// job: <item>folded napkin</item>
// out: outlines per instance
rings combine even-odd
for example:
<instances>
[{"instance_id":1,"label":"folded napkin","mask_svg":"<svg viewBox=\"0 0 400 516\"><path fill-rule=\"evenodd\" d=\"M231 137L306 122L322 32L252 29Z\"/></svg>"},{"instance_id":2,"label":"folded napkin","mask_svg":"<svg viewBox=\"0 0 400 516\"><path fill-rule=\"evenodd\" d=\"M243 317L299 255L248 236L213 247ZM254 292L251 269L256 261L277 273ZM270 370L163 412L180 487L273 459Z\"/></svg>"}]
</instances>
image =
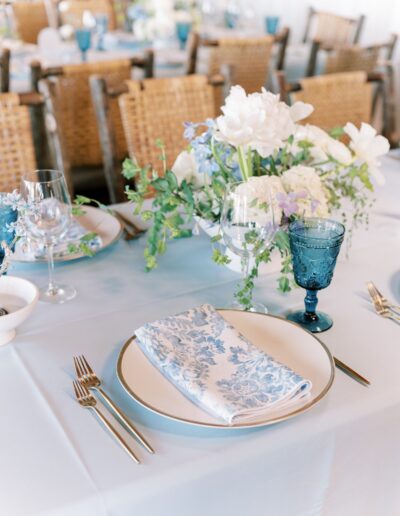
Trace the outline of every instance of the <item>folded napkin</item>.
<instances>
[{"instance_id":1,"label":"folded napkin","mask_svg":"<svg viewBox=\"0 0 400 516\"><path fill-rule=\"evenodd\" d=\"M296 402L311 391L311 382L277 361L246 339L233 327L210 305L202 305L179 314L143 326L136 331L138 344L151 363L155 366L188 398L206 411L230 424L244 422Z\"/></svg>"},{"instance_id":2,"label":"folded napkin","mask_svg":"<svg viewBox=\"0 0 400 516\"><path fill-rule=\"evenodd\" d=\"M88 230L81 225L76 219L72 219L68 229L61 241L54 246L53 253L55 258L62 258L67 256L70 254L68 250L69 245L72 244L78 245L80 240L84 235L88 234ZM19 252L23 254L26 259L30 258L32 260L44 258L46 257L46 251L42 243L35 241L34 242L28 239L23 238L16 243ZM94 251L98 250L102 244L102 238L97 234L93 239L88 242L86 242L90 249Z\"/></svg>"}]
</instances>

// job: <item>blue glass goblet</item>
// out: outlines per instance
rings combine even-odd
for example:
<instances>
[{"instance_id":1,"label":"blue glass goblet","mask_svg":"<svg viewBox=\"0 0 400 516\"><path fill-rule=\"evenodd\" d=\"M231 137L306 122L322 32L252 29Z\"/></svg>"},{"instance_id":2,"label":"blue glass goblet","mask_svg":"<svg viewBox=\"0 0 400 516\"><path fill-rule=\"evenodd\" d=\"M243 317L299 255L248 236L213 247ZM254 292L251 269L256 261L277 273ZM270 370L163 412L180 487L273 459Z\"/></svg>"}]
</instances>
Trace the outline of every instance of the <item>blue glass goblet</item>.
<instances>
[{"instance_id":1,"label":"blue glass goblet","mask_svg":"<svg viewBox=\"0 0 400 516\"><path fill-rule=\"evenodd\" d=\"M176 34L180 44L180 50L184 50L190 33L192 28L192 23L190 22L177 22L176 25Z\"/></svg>"},{"instance_id":2,"label":"blue glass goblet","mask_svg":"<svg viewBox=\"0 0 400 516\"><path fill-rule=\"evenodd\" d=\"M80 28L75 30L75 36L80 50L82 55L82 61L86 63L87 57L87 51L90 49L91 45L91 30L87 28Z\"/></svg>"},{"instance_id":3,"label":"blue glass goblet","mask_svg":"<svg viewBox=\"0 0 400 516\"><path fill-rule=\"evenodd\" d=\"M3 204L3 199L7 195L4 193L0 193L0 272L2 267L5 256L5 249L1 245L3 241L10 249L12 251L14 250L15 236L15 231L10 228L10 224L16 222L18 217L18 211L10 206Z\"/></svg>"},{"instance_id":4,"label":"blue glass goblet","mask_svg":"<svg viewBox=\"0 0 400 516\"><path fill-rule=\"evenodd\" d=\"M275 35L277 33L279 24L279 17L277 16L267 16L265 19L265 28L267 33L271 35Z\"/></svg>"},{"instance_id":5,"label":"blue glass goblet","mask_svg":"<svg viewBox=\"0 0 400 516\"><path fill-rule=\"evenodd\" d=\"M333 220L313 218L292 222L289 227L289 237L292 256L294 275L297 284L307 290L305 301L305 311L297 311L288 315L288 319L297 323L314 333L325 331L332 326L333 321L327 314L316 311L318 301L317 296L317 291L328 287L331 282L336 262L344 236L345 230L343 225Z\"/></svg>"}]
</instances>

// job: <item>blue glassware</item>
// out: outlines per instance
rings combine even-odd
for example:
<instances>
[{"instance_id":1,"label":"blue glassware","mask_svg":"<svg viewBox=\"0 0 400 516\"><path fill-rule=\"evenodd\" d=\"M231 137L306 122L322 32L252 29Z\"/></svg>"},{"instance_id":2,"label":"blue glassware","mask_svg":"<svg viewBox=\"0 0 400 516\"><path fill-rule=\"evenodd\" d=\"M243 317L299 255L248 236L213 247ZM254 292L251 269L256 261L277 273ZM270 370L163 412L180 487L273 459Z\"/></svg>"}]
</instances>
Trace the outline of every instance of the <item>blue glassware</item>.
<instances>
[{"instance_id":1,"label":"blue glassware","mask_svg":"<svg viewBox=\"0 0 400 516\"><path fill-rule=\"evenodd\" d=\"M273 35L277 34L279 23L279 17L277 16L267 16L265 19L265 28L267 33Z\"/></svg>"},{"instance_id":2,"label":"blue glassware","mask_svg":"<svg viewBox=\"0 0 400 516\"><path fill-rule=\"evenodd\" d=\"M184 50L190 33L192 28L192 23L190 22L177 22L176 25L176 34L179 41L181 50Z\"/></svg>"},{"instance_id":3,"label":"blue glassware","mask_svg":"<svg viewBox=\"0 0 400 516\"><path fill-rule=\"evenodd\" d=\"M318 301L317 296L317 291L328 287L331 282L336 262L344 237L345 229L343 225L338 222L326 219L311 218L292 222L289 227L289 235L295 280L297 284L307 290L305 301L305 311L299 311L289 314L286 318L299 324L310 331L315 333L324 331L330 328L333 323L332 319L326 314L316 311Z\"/></svg>"},{"instance_id":4,"label":"blue glassware","mask_svg":"<svg viewBox=\"0 0 400 516\"><path fill-rule=\"evenodd\" d=\"M109 20L108 16L105 14L97 14L95 15L96 27L97 41L96 50L100 51L104 51L105 50L104 45L104 37L108 30Z\"/></svg>"},{"instance_id":5,"label":"blue glassware","mask_svg":"<svg viewBox=\"0 0 400 516\"><path fill-rule=\"evenodd\" d=\"M236 12L232 10L227 10L225 11L224 12L224 22L226 27L230 29L234 29L237 27L239 19L239 13Z\"/></svg>"},{"instance_id":6,"label":"blue glassware","mask_svg":"<svg viewBox=\"0 0 400 516\"><path fill-rule=\"evenodd\" d=\"M14 247L15 231L10 230L9 224L16 222L18 215L18 211L9 206L4 206L2 203L2 199L6 194L0 192L0 243L5 242L8 247L13 251ZM4 249L0 245L0 268L2 264L5 256Z\"/></svg>"},{"instance_id":7,"label":"blue glassware","mask_svg":"<svg viewBox=\"0 0 400 516\"><path fill-rule=\"evenodd\" d=\"M87 51L90 49L91 45L91 30L87 28L80 28L75 30L75 35L78 46L82 54L82 61L86 63L87 57Z\"/></svg>"}]
</instances>

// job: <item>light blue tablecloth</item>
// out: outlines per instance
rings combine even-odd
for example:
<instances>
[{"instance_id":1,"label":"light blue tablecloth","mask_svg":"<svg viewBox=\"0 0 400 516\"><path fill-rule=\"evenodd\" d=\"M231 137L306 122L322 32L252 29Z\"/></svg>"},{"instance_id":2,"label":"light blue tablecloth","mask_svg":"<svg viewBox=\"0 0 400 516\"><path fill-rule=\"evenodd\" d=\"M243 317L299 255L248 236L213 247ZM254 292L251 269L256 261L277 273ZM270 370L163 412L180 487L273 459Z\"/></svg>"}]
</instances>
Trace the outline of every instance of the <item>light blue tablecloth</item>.
<instances>
[{"instance_id":1,"label":"light blue tablecloth","mask_svg":"<svg viewBox=\"0 0 400 516\"><path fill-rule=\"evenodd\" d=\"M94 258L56 266L58 280L76 285L79 296L67 305L55 306L40 304L31 319L22 326L14 343L0 349L0 514L7 516L38 515L69 516L182 516L227 515L316 516L397 516L400 512L398 481L400 474L400 373L400 326L375 315L366 295L365 282L371 278L389 295L400 303L400 162L388 157L385 161L388 183L378 194L369 232L357 232L348 262L342 255L331 287L320 294L320 305L334 318L334 328L320 337L336 355L370 379L371 387L366 389L338 371L332 390L324 400L311 411L295 419L268 428L249 431L212 431L173 423L141 408L126 395L115 376L115 367L119 349L139 325L205 302L224 307L231 301L237 274L210 262L210 243L205 236L173 242L158 269L148 275L143 269L144 240L118 243ZM84 353L103 379L111 394L148 438L158 453L152 457L134 445L144 464L137 467L88 413L79 407L72 396L71 381L73 376L72 355ZM266 275L259 279L257 292L276 314L302 304L303 293L300 289L287 296L276 293L276 275ZM46 280L46 266L15 265L11 273L42 283Z\"/></svg>"}]
</instances>

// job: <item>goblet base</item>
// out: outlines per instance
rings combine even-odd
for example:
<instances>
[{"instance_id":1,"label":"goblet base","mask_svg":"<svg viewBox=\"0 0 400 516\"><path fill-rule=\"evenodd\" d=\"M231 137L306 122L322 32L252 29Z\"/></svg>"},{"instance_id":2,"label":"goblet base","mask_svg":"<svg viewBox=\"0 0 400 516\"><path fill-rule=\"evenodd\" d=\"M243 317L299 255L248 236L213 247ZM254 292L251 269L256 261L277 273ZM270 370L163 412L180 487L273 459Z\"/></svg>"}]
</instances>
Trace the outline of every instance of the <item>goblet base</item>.
<instances>
[{"instance_id":1,"label":"goblet base","mask_svg":"<svg viewBox=\"0 0 400 516\"><path fill-rule=\"evenodd\" d=\"M71 286L63 285L57 285L50 290L47 285L45 288L40 289L40 295L39 297L40 301L53 304L61 304L71 300L76 297L77 292L75 288Z\"/></svg>"},{"instance_id":2,"label":"goblet base","mask_svg":"<svg viewBox=\"0 0 400 516\"><path fill-rule=\"evenodd\" d=\"M302 310L290 313L285 317L289 320L294 322L298 324L309 331L313 333L318 333L323 332L331 328L333 324L333 320L325 313L317 311L316 313L316 317L312 318L306 315L306 313Z\"/></svg>"}]
</instances>

